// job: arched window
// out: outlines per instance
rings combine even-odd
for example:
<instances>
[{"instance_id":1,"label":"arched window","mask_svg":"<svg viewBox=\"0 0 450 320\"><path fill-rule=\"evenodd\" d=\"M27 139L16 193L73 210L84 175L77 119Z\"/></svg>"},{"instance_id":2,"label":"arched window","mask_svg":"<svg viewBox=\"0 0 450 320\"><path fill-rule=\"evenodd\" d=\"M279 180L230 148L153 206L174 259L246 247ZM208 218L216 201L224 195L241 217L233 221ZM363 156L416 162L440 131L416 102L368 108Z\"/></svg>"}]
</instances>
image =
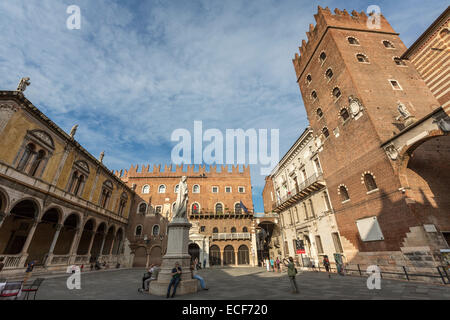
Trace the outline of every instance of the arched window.
<instances>
[{"instance_id":1,"label":"arched window","mask_svg":"<svg viewBox=\"0 0 450 320\"><path fill-rule=\"evenodd\" d=\"M371 191L377 189L377 186L373 176L369 173L365 173L367 174L364 174L364 182L366 186L367 190L367 191Z\"/></svg>"},{"instance_id":2,"label":"arched window","mask_svg":"<svg viewBox=\"0 0 450 320\"><path fill-rule=\"evenodd\" d=\"M214 227L212 233L218 233L218 228L216 227Z\"/></svg>"},{"instance_id":3,"label":"arched window","mask_svg":"<svg viewBox=\"0 0 450 320\"><path fill-rule=\"evenodd\" d=\"M166 186L164 185L160 185L158 189L158 193L165 193L166 191Z\"/></svg>"},{"instance_id":4,"label":"arched window","mask_svg":"<svg viewBox=\"0 0 450 320\"><path fill-rule=\"evenodd\" d=\"M341 92L339 88L337 87L336 86L333 90L333 92L332 92L334 97L337 99L341 96Z\"/></svg>"},{"instance_id":5,"label":"arched window","mask_svg":"<svg viewBox=\"0 0 450 320\"><path fill-rule=\"evenodd\" d=\"M217 203L215 206L215 210L216 214L222 214L223 212L223 205L221 203Z\"/></svg>"},{"instance_id":6,"label":"arched window","mask_svg":"<svg viewBox=\"0 0 450 320\"><path fill-rule=\"evenodd\" d=\"M439 36L443 39L450 34L450 30L449 28L445 28L441 30L439 34Z\"/></svg>"},{"instance_id":7,"label":"arched window","mask_svg":"<svg viewBox=\"0 0 450 320\"><path fill-rule=\"evenodd\" d=\"M159 225L154 225L152 230L152 234L153 236L157 236L159 235L160 229Z\"/></svg>"},{"instance_id":8,"label":"arched window","mask_svg":"<svg viewBox=\"0 0 450 320\"><path fill-rule=\"evenodd\" d=\"M236 228L234 227L231 228L231 233L236 233Z\"/></svg>"},{"instance_id":9,"label":"arched window","mask_svg":"<svg viewBox=\"0 0 450 320\"><path fill-rule=\"evenodd\" d=\"M383 43L383 45L387 48L395 48L393 44L389 41L388 40L384 40Z\"/></svg>"},{"instance_id":10,"label":"arched window","mask_svg":"<svg viewBox=\"0 0 450 320\"><path fill-rule=\"evenodd\" d=\"M135 230L135 235L137 236L141 236L142 234L142 226L140 225L138 225Z\"/></svg>"},{"instance_id":11,"label":"arched window","mask_svg":"<svg viewBox=\"0 0 450 320\"><path fill-rule=\"evenodd\" d=\"M243 227L243 228L242 232L247 233L248 232L248 228L247 227Z\"/></svg>"},{"instance_id":12,"label":"arched window","mask_svg":"<svg viewBox=\"0 0 450 320\"><path fill-rule=\"evenodd\" d=\"M341 199L342 202L350 199L347 188L344 186L340 186L339 189L339 191Z\"/></svg>"},{"instance_id":13,"label":"arched window","mask_svg":"<svg viewBox=\"0 0 450 320\"><path fill-rule=\"evenodd\" d=\"M329 131L327 127L324 127L322 130L322 132L325 138L328 138L329 136Z\"/></svg>"},{"instance_id":14,"label":"arched window","mask_svg":"<svg viewBox=\"0 0 450 320\"><path fill-rule=\"evenodd\" d=\"M35 158L30 167L29 175L34 176L36 176L39 171L37 170L41 168L41 165L46 154L44 150L39 150Z\"/></svg>"},{"instance_id":15,"label":"arched window","mask_svg":"<svg viewBox=\"0 0 450 320\"><path fill-rule=\"evenodd\" d=\"M150 191L150 186L148 185L144 185L142 188L142 193L144 194L148 194Z\"/></svg>"},{"instance_id":16,"label":"arched window","mask_svg":"<svg viewBox=\"0 0 450 320\"><path fill-rule=\"evenodd\" d=\"M110 199L112 194L113 186L112 182L109 180L105 180L102 187L102 192L101 194L99 203L102 208L107 208Z\"/></svg>"},{"instance_id":17,"label":"arched window","mask_svg":"<svg viewBox=\"0 0 450 320\"><path fill-rule=\"evenodd\" d=\"M330 80L331 80L333 76L333 72L331 68L327 69L327 70L325 74L327 79Z\"/></svg>"},{"instance_id":18,"label":"arched window","mask_svg":"<svg viewBox=\"0 0 450 320\"><path fill-rule=\"evenodd\" d=\"M121 195L119 204L118 215L121 216L122 216L125 208L127 204L128 196L126 192L123 192Z\"/></svg>"},{"instance_id":19,"label":"arched window","mask_svg":"<svg viewBox=\"0 0 450 320\"><path fill-rule=\"evenodd\" d=\"M29 161L31 156L35 151L36 148L34 144L30 143L27 145L26 146L18 165L17 168L18 171L24 171Z\"/></svg>"},{"instance_id":20,"label":"arched window","mask_svg":"<svg viewBox=\"0 0 450 320\"><path fill-rule=\"evenodd\" d=\"M193 193L200 193L200 186L196 184L197 185L193 185Z\"/></svg>"},{"instance_id":21,"label":"arched window","mask_svg":"<svg viewBox=\"0 0 450 320\"><path fill-rule=\"evenodd\" d=\"M396 64L396 65L400 66L404 66L406 65L404 61L398 57L396 57L393 59Z\"/></svg>"},{"instance_id":22,"label":"arched window","mask_svg":"<svg viewBox=\"0 0 450 320\"><path fill-rule=\"evenodd\" d=\"M312 91L311 96L312 99L315 100L317 99L317 95L316 91Z\"/></svg>"},{"instance_id":23,"label":"arched window","mask_svg":"<svg viewBox=\"0 0 450 320\"><path fill-rule=\"evenodd\" d=\"M199 206L198 203L193 203L192 206L192 213L194 214L198 214L200 209L199 210Z\"/></svg>"},{"instance_id":24,"label":"arched window","mask_svg":"<svg viewBox=\"0 0 450 320\"><path fill-rule=\"evenodd\" d=\"M308 85L312 82L312 78L310 74L308 74L306 78L306 81Z\"/></svg>"},{"instance_id":25,"label":"arched window","mask_svg":"<svg viewBox=\"0 0 450 320\"><path fill-rule=\"evenodd\" d=\"M179 189L179 185L177 184L174 189L174 193L178 193Z\"/></svg>"},{"instance_id":26,"label":"arched window","mask_svg":"<svg viewBox=\"0 0 450 320\"><path fill-rule=\"evenodd\" d=\"M344 122L348 119L349 119L350 116L348 110L346 108L342 108L344 109L341 109L340 114L341 117Z\"/></svg>"},{"instance_id":27,"label":"arched window","mask_svg":"<svg viewBox=\"0 0 450 320\"><path fill-rule=\"evenodd\" d=\"M322 63L326 60L327 56L325 53L326 52L322 52L320 55L319 60L320 58L321 63Z\"/></svg>"},{"instance_id":28,"label":"arched window","mask_svg":"<svg viewBox=\"0 0 450 320\"><path fill-rule=\"evenodd\" d=\"M363 54L357 54L356 57L358 61L358 62L363 63L368 63L369 61L369 59Z\"/></svg>"},{"instance_id":29,"label":"arched window","mask_svg":"<svg viewBox=\"0 0 450 320\"><path fill-rule=\"evenodd\" d=\"M348 37L348 40L349 44L354 45L359 45L359 42L356 38L352 37Z\"/></svg>"},{"instance_id":30,"label":"arched window","mask_svg":"<svg viewBox=\"0 0 450 320\"><path fill-rule=\"evenodd\" d=\"M242 212L241 209L240 203L236 203L234 207L234 210L236 214L240 214Z\"/></svg>"},{"instance_id":31,"label":"arched window","mask_svg":"<svg viewBox=\"0 0 450 320\"><path fill-rule=\"evenodd\" d=\"M147 210L147 204L145 203L141 203L138 208L138 213L143 214L145 214Z\"/></svg>"},{"instance_id":32,"label":"arched window","mask_svg":"<svg viewBox=\"0 0 450 320\"><path fill-rule=\"evenodd\" d=\"M319 119L322 118L323 114L323 112L321 108L317 108L316 113Z\"/></svg>"}]
</instances>

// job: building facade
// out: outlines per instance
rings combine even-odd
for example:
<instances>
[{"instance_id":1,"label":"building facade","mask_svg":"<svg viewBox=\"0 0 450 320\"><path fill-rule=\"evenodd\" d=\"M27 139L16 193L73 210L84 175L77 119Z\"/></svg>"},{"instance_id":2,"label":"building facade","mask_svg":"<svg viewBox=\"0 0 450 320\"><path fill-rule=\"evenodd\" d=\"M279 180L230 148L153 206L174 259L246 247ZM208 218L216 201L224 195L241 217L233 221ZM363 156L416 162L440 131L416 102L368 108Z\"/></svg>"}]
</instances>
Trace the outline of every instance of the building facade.
<instances>
[{"instance_id":1,"label":"building facade","mask_svg":"<svg viewBox=\"0 0 450 320\"><path fill-rule=\"evenodd\" d=\"M308 43L304 39L299 54L295 54L293 62L309 121L315 135L314 149L319 153L325 180L338 226L346 262L367 265L433 267L442 264L440 250L448 247L450 200L448 191L450 166L449 108L442 107L412 64L400 58L407 48L385 18L381 14L379 28L374 28L365 13L341 11L337 9L333 13L327 8L319 8L315 17L316 25L311 25L307 33Z\"/></svg>"},{"instance_id":2,"label":"building facade","mask_svg":"<svg viewBox=\"0 0 450 320\"><path fill-rule=\"evenodd\" d=\"M89 153L75 140L76 125L68 135L47 117L24 96L23 89L15 91L0 91L0 258L4 264L3 273L23 272L27 263L34 260L38 270L47 271L65 268L69 265L87 264L96 260L113 264L127 265L129 261L125 245L125 233L135 193L102 164L102 154L99 161Z\"/></svg>"},{"instance_id":3,"label":"building facade","mask_svg":"<svg viewBox=\"0 0 450 320\"><path fill-rule=\"evenodd\" d=\"M317 150L314 147L314 135L312 129L308 127L284 156L265 183L272 183L275 194L275 201L265 200L265 204L273 203L271 210L279 214L279 220L280 234L274 234L273 245L281 247L283 257L291 256L302 266L308 267L312 265L317 266L326 254L332 260L333 255L343 253L336 221L323 176L322 168ZM302 241L305 252L297 253L296 241Z\"/></svg>"},{"instance_id":4,"label":"building facade","mask_svg":"<svg viewBox=\"0 0 450 320\"><path fill-rule=\"evenodd\" d=\"M448 60L450 52L450 7L447 8L431 25L402 56L402 59L408 60L416 69L441 105L443 107L450 105L450 65Z\"/></svg>"},{"instance_id":5,"label":"building facade","mask_svg":"<svg viewBox=\"0 0 450 320\"><path fill-rule=\"evenodd\" d=\"M159 226L162 235L167 235L167 222L171 221L178 190L178 184L182 176L186 176L189 190L189 200L188 219L193 225L190 234L189 253L201 262L205 260L208 266L221 265L219 266L255 265L257 250L256 246L255 229L253 225L253 208L250 171L248 166L241 168L235 166L230 169L226 166L219 167L211 166L208 171L204 165L196 168L192 165L184 167L180 166L173 167L165 165L164 170L159 166L154 166L151 172L149 166L145 166L139 171L137 165L115 174L137 192L142 202L138 204L138 211L146 212L145 216L161 219L165 222ZM143 229L141 233L144 237L154 233L152 229L154 224L141 223ZM139 225L134 222L130 226L130 230L134 230L136 238ZM165 249L163 245L160 253L165 254ZM133 241L130 246L138 246ZM246 208L241 207L241 202Z\"/></svg>"}]
</instances>

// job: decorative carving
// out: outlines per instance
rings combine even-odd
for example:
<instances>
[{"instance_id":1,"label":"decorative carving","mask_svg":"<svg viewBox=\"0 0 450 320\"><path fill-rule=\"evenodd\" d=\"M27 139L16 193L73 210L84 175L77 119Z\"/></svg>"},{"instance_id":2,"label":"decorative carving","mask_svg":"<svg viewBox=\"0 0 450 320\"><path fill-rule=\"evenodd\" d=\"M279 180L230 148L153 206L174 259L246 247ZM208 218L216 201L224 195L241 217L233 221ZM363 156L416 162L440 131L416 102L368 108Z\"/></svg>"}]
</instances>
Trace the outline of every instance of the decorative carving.
<instances>
[{"instance_id":1,"label":"decorative carving","mask_svg":"<svg viewBox=\"0 0 450 320\"><path fill-rule=\"evenodd\" d=\"M75 164L82 169L88 173L90 172L88 164L84 161L80 160L78 161L76 161Z\"/></svg>"},{"instance_id":2,"label":"decorative carving","mask_svg":"<svg viewBox=\"0 0 450 320\"><path fill-rule=\"evenodd\" d=\"M25 77L20 80L20 81L17 88L17 91L22 92L26 90L27 86L29 86L31 84L30 79L29 77Z\"/></svg>"},{"instance_id":3,"label":"decorative carving","mask_svg":"<svg viewBox=\"0 0 450 320\"><path fill-rule=\"evenodd\" d=\"M395 119L398 121L402 119L405 126L409 126L410 125L416 121L415 119L410 113L407 109L405 105L401 103L399 103L397 109L400 115Z\"/></svg>"},{"instance_id":4,"label":"decorative carving","mask_svg":"<svg viewBox=\"0 0 450 320\"><path fill-rule=\"evenodd\" d=\"M37 138L46 144L54 148L54 145L53 140L50 135L45 132L41 130L34 130L30 132L32 136L33 136Z\"/></svg>"},{"instance_id":5,"label":"decorative carving","mask_svg":"<svg viewBox=\"0 0 450 320\"><path fill-rule=\"evenodd\" d=\"M18 107L14 105L10 104L0 104L0 112L12 112L10 113L16 112L18 111Z\"/></svg>"},{"instance_id":6,"label":"decorative carving","mask_svg":"<svg viewBox=\"0 0 450 320\"><path fill-rule=\"evenodd\" d=\"M362 104L359 100L359 99L352 96L349 96L348 100L349 102L349 109L353 118L359 118L359 117L362 113L363 109L364 109Z\"/></svg>"},{"instance_id":7,"label":"decorative carving","mask_svg":"<svg viewBox=\"0 0 450 320\"><path fill-rule=\"evenodd\" d=\"M73 138L74 138L74 136L77 130L78 126L78 124L75 124L72 128L70 133L70 137Z\"/></svg>"},{"instance_id":8,"label":"decorative carving","mask_svg":"<svg viewBox=\"0 0 450 320\"><path fill-rule=\"evenodd\" d=\"M188 196L187 177L183 176L180 181L179 184L179 188L177 196L177 199L175 204L174 215L175 218L185 218L186 216L188 200Z\"/></svg>"},{"instance_id":9,"label":"decorative carving","mask_svg":"<svg viewBox=\"0 0 450 320\"><path fill-rule=\"evenodd\" d=\"M385 149L386 153L392 161L393 160L397 160L399 154L398 151L393 144L391 144L385 147Z\"/></svg>"}]
</instances>

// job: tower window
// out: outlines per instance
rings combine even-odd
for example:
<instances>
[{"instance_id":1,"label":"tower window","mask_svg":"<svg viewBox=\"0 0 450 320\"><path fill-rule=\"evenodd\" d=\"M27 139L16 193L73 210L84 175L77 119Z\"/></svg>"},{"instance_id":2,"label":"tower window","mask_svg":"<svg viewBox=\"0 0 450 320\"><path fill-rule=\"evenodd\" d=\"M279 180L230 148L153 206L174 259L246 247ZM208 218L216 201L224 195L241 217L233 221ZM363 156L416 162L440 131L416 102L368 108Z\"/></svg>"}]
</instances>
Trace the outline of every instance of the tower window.
<instances>
[{"instance_id":1,"label":"tower window","mask_svg":"<svg viewBox=\"0 0 450 320\"><path fill-rule=\"evenodd\" d=\"M322 52L319 57L321 63L322 63L326 60L327 56L325 53L326 52Z\"/></svg>"},{"instance_id":2,"label":"tower window","mask_svg":"<svg viewBox=\"0 0 450 320\"><path fill-rule=\"evenodd\" d=\"M339 188L339 192L341 199L342 202L346 201L350 199L347 188L344 186L340 186Z\"/></svg>"},{"instance_id":3,"label":"tower window","mask_svg":"<svg viewBox=\"0 0 450 320\"><path fill-rule=\"evenodd\" d=\"M315 100L317 99L317 95L316 91L312 91L311 96L312 99Z\"/></svg>"},{"instance_id":4,"label":"tower window","mask_svg":"<svg viewBox=\"0 0 450 320\"><path fill-rule=\"evenodd\" d=\"M389 80L394 90L402 90L402 89L399 83L397 82L399 81L393 80Z\"/></svg>"},{"instance_id":5,"label":"tower window","mask_svg":"<svg viewBox=\"0 0 450 320\"><path fill-rule=\"evenodd\" d=\"M328 138L329 136L329 131L327 127L324 127L322 130L322 132L325 138Z\"/></svg>"},{"instance_id":6,"label":"tower window","mask_svg":"<svg viewBox=\"0 0 450 320\"><path fill-rule=\"evenodd\" d=\"M366 56L362 54L358 54L356 55L358 62L363 63L369 63L369 61L367 57L368 56Z\"/></svg>"},{"instance_id":7,"label":"tower window","mask_svg":"<svg viewBox=\"0 0 450 320\"><path fill-rule=\"evenodd\" d=\"M318 108L316 111L316 113L319 119L323 117L323 112L321 108Z\"/></svg>"},{"instance_id":8,"label":"tower window","mask_svg":"<svg viewBox=\"0 0 450 320\"><path fill-rule=\"evenodd\" d=\"M372 191L378 188L374 178L372 174L368 173L367 173L365 174L364 175L364 182L366 186L368 192L371 191Z\"/></svg>"},{"instance_id":9,"label":"tower window","mask_svg":"<svg viewBox=\"0 0 450 320\"><path fill-rule=\"evenodd\" d=\"M331 68L329 68L326 72L325 74L327 79L330 80L331 80L333 76L333 72Z\"/></svg>"},{"instance_id":10,"label":"tower window","mask_svg":"<svg viewBox=\"0 0 450 320\"><path fill-rule=\"evenodd\" d=\"M395 57L394 60L395 64L399 66L406 66L405 62L401 59L397 57Z\"/></svg>"},{"instance_id":11,"label":"tower window","mask_svg":"<svg viewBox=\"0 0 450 320\"><path fill-rule=\"evenodd\" d=\"M341 96L341 92L339 88L337 87L336 86L333 90L333 96L337 99Z\"/></svg>"},{"instance_id":12,"label":"tower window","mask_svg":"<svg viewBox=\"0 0 450 320\"><path fill-rule=\"evenodd\" d=\"M341 117L344 122L348 119L349 119L350 116L347 109L346 108L342 108L344 109L341 109L340 114Z\"/></svg>"},{"instance_id":13,"label":"tower window","mask_svg":"<svg viewBox=\"0 0 450 320\"><path fill-rule=\"evenodd\" d=\"M391 48L389 49L395 48L393 44L389 41L387 40L385 40L384 39L383 44L386 48Z\"/></svg>"},{"instance_id":14,"label":"tower window","mask_svg":"<svg viewBox=\"0 0 450 320\"><path fill-rule=\"evenodd\" d=\"M310 74L308 74L306 78L306 81L308 85L312 82L312 78Z\"/></svg>"},{"instance_id":15,"label":"tower window","mask_svg":"<svg viewBox=\"0 0 450 320\"><path fill-rule=\"evenodd\" d=\"M359 45L359 42L356 38L352 37L348 37L348 40L349 44L354 45Z\"/></svg>"}]
</instances>

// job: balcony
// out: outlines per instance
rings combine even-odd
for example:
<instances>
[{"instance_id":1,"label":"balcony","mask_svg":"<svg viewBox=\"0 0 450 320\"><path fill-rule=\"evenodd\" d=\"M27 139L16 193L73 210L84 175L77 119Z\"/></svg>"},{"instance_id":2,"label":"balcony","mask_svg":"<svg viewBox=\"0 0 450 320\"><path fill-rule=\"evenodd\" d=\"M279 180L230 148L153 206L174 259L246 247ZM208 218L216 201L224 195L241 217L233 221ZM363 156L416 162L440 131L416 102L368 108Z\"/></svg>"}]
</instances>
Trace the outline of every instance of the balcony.
<instances>
[{"instance_id":1,"label":"balcony","mask_svg":"<svg viewBox=\"0 0 450 320\"><path fill-rule=\"evenodd\" d=\"M213 233L212 236L212 240L250 240L251 238L251 234L249 233Z\"/></svg>"},{"instance_id":2,"label":"balcony","mask_svg":"<svg viewBox=\"0 0 450 320\"><path fill-rule=\"evenodd\" d=\"M242 209L240 213L231 212L227 211L228 212L217 213L207 210L197 212L193 212L189 209L187 215L192 219L201 219L214 218L218 219L223 218L247 218L253 215L253 213L250 209L247 214Z\"/></svg>"},{"instance_id":3,"label":"balcony","mask_svg":"<svg viewBox=\"0 0 450 320\"><path fill-rule=\"evenodd\" d=\"M279 199L273 205L273 211L278 213L282 211L299 202L315 192L320 190L326 186L324 181L322 172L320 172L311 176L301 183L294 189L289 190L287 194Z\"/></svg>"}]
</instances>

